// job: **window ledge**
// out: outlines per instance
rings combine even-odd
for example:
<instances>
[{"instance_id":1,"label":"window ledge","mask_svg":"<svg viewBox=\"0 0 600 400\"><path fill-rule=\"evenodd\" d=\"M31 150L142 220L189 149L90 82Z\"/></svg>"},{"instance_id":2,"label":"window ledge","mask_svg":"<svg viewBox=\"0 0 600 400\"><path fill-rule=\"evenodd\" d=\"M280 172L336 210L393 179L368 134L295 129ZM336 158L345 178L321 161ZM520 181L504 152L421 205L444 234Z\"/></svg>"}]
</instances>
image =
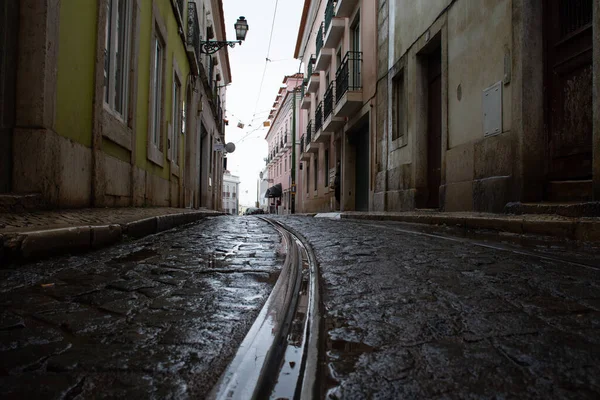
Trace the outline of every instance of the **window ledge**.
<instances>
[{"instance_id":1,"label":"window ledge","mask_svg":"<svg viewBox=\"0 0 600 400\"><path fill-rule=\"evenodd\" d=\"M175 163L176 162L171 161L171 174L175 176L180 177L180 166Z\"/></svg>"},{"instance_id":2,"label":"window ledge","mask_svg":"<svg viewBox=\"0 0 600 400\"><path fill-rule=\"evenodd\" d=\"M393 139L390 147L390 151L394 151L403 147L407 146L408 142L406 139L406 135L403 135L403 136L397 139L394 140Z\"/></svg>"},{"instance_id":3,"label":"window ledge","mask_svg":"<svg viewBox=\"0 0 600 400\"><path fill-rule=\"evenodd\" d=\"M147 156L148 160L161 167L165 166L164 165L164 154L155 144L151 143L148 146Z\"/></svg>"},{"instance_id":4,"label":"window ledge","mask_svg":"<svg viewBox=\"0 0 600 400\"><path fill-rule=\"evenodd\" d=\"M133 131L123 122L121 118L114 115L112 111L105 106L101 117L102 135L121 146L131 151L133 147L132 141Z\"/></svg>"}]
</instances>

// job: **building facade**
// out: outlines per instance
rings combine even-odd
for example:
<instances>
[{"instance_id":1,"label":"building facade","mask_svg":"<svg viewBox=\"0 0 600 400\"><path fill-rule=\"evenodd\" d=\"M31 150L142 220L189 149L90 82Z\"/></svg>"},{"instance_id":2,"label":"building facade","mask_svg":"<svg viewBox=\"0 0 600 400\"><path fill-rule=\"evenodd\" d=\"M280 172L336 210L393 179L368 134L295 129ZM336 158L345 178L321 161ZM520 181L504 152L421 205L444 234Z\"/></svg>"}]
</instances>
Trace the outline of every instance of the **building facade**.
<instances>
[{"instance_id":1,"label":"building facade","mask_svg":"<svg viewBox=\"0 0 600 400\"><path fill-rule=\"evenodd\" d=\"M223 112L225 104L225 90L221 87L231 81L228 54L226 48L211 56L201 53L200 40L225 40L222 0L91 0L86 2L47 0L14 0L0 4L0 34L2 57L0 68L1 123L0 130L0 192L17 194L36 193L45 205L53 207L158 206L220 208L223 168L222 154L213 150L214 143L224 143Z\"/></svg>"},{"instance_id":2,"label":"building facade","mask_svg":"<svg viewBox=\"0 0 600 400\"><path fill-rule=\"evenodd\" d=\"M239 215L239 192L240 178L237 176L231 174L230 171L226 170L223 175L223 184L222 211L232 215Z\"/></svg>"},{"instance_id":3,"label":"building facade","mask_svg":"<svg viewBox=\"0 0 600 400\"><path fill-rule=\"evenodd\" d=\"M600 2L592 0L560 1L493 0L474 3L467 0L418 0L412 1L380 0L378 16L377 103L386 106L378 108L375 147L371 152L374 184L371 210L399 211L417 208L432 208L450 211L478 211L501 212L509 202L583 202L600 199L600 31Z\"/></svg>"},{"instance_id":4,"label":"building facade","mask_svg":"<svg viewBox=\"0 0 600 400\"><path fill-rule=\"evenodd\" d=\"M303 119L307 121L303 127L300 150L302 193L298 192L303 212L312 212L338 210L370 210L374 179L375 161L370 155L375 146L376 117L378 108L376 100L377 78L377 2L365 0L333 0L325 1L305 0L294 56L301 60L305 70L305 86L301 104Z\"/></svg>"},{"instance_id":5,"label":"building facade","mask_svg":"<svg viewBox=\"0 0 600 400\"><path fill-rule=\"evenodd\" d=\"M299 128L303 120L299 112L300 94L303 78L303 74L296 74L285 77L276 98L269 116L270 127L265 138L268 144L268 150L267 165L269 181L271 185L265 194L269 199L268 212L282 214L290 214L295 207L291 206L294 200L293 191L294 175L298 169L293 167L298 153L294 153L293 146L299 142Z\"/></svg>"}]
</instances>

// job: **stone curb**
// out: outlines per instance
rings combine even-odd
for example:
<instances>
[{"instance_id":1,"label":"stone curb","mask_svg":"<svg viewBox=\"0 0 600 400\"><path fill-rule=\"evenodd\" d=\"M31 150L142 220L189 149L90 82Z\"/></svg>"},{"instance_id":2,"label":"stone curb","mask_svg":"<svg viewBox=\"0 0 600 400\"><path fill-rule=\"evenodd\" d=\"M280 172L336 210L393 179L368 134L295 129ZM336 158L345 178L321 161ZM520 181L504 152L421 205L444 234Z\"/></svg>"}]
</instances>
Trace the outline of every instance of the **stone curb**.
<instances>
[{"instance_id":1,"label":"stone curb","mask_svg":"<svg viewBox=\"0 0 600 400\"><path fill-rule=\"evenodd\" d=\"M469 229L479 229L492 230L517 234L530 234L552 236L573 240L580 240L594 242L600 242L600 220L589 219L557 220L544 220L510 216L503 217L436 215L408 215L379 213L375 214L367 214L341 213L341 218L347 219L393 221L422 224L454 226Z\"/></svg>"},{"instance_id":2,"label":"stone curb","mask_svg":"<svg viewBox=\"0 0 600 400\"><path fill-rule=\"evenodd\" d=\"M117 243L128 237L134 239L157 233L210 216L225 215L219 212L208 212L201 211L194 212L171 214L152 217L121 224L101 225L88 225L72 227L42 230L20 233L15 233L0 235L0 267L12 261L32 261L37 259L69 253L79 253L104 247Z\"/></svg>"}]
</instances>

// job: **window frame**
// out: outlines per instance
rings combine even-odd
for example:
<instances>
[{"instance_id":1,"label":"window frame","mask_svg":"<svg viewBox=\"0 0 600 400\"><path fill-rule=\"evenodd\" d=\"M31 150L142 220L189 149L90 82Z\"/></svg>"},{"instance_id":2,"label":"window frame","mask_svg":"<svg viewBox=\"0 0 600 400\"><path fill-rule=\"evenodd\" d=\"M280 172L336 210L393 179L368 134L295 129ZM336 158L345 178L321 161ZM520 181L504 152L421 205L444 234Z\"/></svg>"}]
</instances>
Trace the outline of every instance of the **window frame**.
<instances>
[{"instance_id":1,"label":"window frame","mask_svg":"<svg viewBox=\"0 0 600 400\"><path fill-rule=\"evenodd\" d=\"M183 97L184 91L184 85L181 72L174 56L173 60L172 87L171 110L170 133L170 149L171 171L173 175L180 176L181 154L181 147L182 141L181 139L184 122L182 113L184 101ZM179 89L179 94L175 93L177 88Z\"/></svg>"},{"instance_id":2,"label":"window frame","mask_svg":"<svg viewBox=\"0 0 600 400\"><path fill-rule=\"evenodd\" d=\"M149 88L148 135L147 158L154 163L162 167L164 166L164 156L165 116L166 65L168 50L166 39L167 35L166 26L160 14L155 1L153 1L152 29L150 59L151 57ZM160 64L156 63L157 47L158 43L162 49L162 54L160 54ZM160 85L155 85L155 80L160 78ZM155 135L158 124L158 137ZM156 113L158 111L158 123L157 125ZM157 66L160 67L157 74Z\"/></svg>"},{"instance_id":3,"label":"window frame","mask_svg":"<svg viewBox=\"0 0 600 400\"><path fill-rule=\"evenodd\" d=\"M117 36L119 33L116 28L119 9L115 4L121 0L107 0L106 3L107 10L104 33L104 57L103 74L104 78L103 87L103 108L122 123L129 126L129 115L133 112L129 109L132 93L131 94L132 78L130 74L133 56L132 52L134 47L133 38L134 21L133 14L134 7L133 0L122 0L125 3L125 17L123 18L125 25L123 30L124 36L121 41ZM118 61L117 60L117 52L112 50L116 42L124 47L121 69L121 73L122 85L121 89L122 103L121 107L122 111L117 110L115 103L117 80L116 74Z\"/></svg>"}]
</instances>

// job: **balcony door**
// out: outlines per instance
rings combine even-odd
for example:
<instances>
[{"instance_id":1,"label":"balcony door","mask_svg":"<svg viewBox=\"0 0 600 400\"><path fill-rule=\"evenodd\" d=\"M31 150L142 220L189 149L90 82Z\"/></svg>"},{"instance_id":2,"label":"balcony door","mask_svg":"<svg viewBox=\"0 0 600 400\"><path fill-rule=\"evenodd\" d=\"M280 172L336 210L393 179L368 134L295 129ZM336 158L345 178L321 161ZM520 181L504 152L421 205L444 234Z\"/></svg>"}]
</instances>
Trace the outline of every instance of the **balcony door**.
<instances>
[{"instance_id":1,"label":"balcony door","mask_svg":"<svg viewBox=\"0 0 600 400\"><path fill-rule=\"evenodd\" d=\"M17 50L19 10L19 1L1 1L0 4L0 193L5 193L11 191L12 159L12 138L15 122L15 110Z\"/></svg>"},{"instance_id":2,"label":"balcony door","mask_svg":"<svg viewBox=\"0 0 600 400\"><path fill-rule=\"evenodd\" d=\"M592 30L593 0L547 0L545 4L545 35L546 67L545 72L546 102L546 124L548 132L548 175L547 196L548 200L586 200L591 198L592 160L592 128L593 110L592 101L593 71Z\"/></svg>"}]
</instances>

